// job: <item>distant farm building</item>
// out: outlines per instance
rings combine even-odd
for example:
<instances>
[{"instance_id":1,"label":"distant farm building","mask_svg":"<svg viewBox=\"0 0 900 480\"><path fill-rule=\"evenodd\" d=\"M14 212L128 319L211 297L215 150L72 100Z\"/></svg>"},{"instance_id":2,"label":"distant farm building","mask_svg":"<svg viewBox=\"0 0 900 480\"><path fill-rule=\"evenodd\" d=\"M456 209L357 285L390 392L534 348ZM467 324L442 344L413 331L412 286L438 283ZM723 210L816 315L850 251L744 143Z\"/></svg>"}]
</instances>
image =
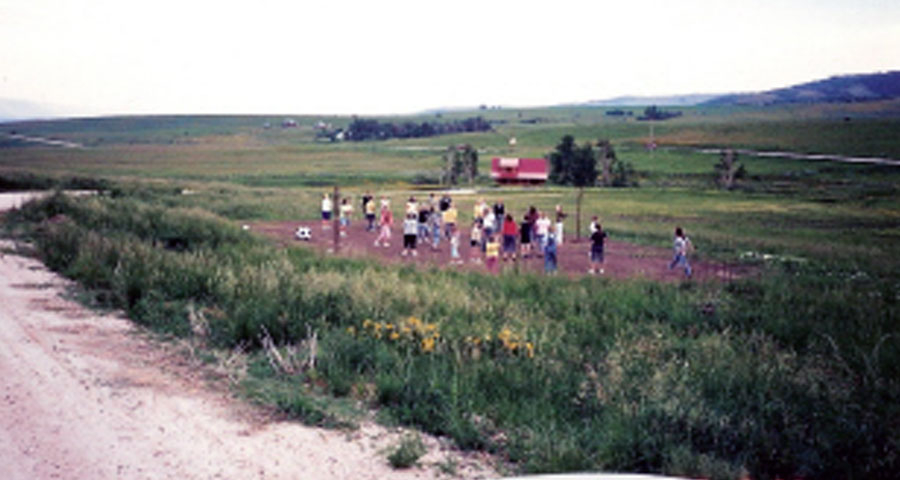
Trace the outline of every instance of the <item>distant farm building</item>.
<instances>
[{"instance_id":1,"label":"distant farm building","mask_svg":"<svg viewBox=\"0 0 900 480\"><path fill-rule=\"evenodd\" d=\"M498 183L503 184L542 184L546 182L548 178L548 168L546 159L542 158L507 158L493 157L491 167L491 178Z\"/></svg>"}]
</instances>

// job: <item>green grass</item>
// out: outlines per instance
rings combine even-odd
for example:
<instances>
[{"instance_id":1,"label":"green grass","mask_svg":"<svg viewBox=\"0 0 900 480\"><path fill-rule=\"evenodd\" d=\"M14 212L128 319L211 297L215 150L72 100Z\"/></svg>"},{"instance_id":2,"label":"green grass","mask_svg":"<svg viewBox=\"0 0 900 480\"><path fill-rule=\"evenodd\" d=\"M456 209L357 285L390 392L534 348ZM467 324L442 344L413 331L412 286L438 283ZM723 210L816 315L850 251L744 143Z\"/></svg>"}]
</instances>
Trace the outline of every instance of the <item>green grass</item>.
<instances>
[{"instance_id":1,"label":"green grass","mask_svg":"<svg viewBox=\"0 0 900 480\"><path fill-rule=\"evenodd\" d=\"M143 117L27 125L26 133L64 136L92 145L82 150L12 147L0 149L0 186L7 189L83 186L104 189L104 195L76 200L58 195L5 216L5 234L31 240L44 263L84 284L94 303L124 309L134 321L172 336L195 336L211 350L248 346L248 371L239 388L245 396L309 424L351 429L361 408L375 408L392 421L453 438L461 448L487 450L532 473L592 470L646 472L709 478L891 478L898 467L900 379L900 296L900 169L784 159L740 157L750 174L733 192L715 189L711 177L716 157L695 152L693 146L714 145L855 153L895 149L892 118L850 106L814 109L687 109L684 118L655 125L655 134L672 145L650 153L641 148L647 124L606 118L602 109L491 110L482 114L505 121L494 133L358 144L314 144L311 128L262 130L263 117ZM642 280L574 279L397 268L366 261L324 257L305 249L280 249L238 228L239 221L316 219L319 195L334 183L355 199L365 190L392 196L397 209L407 195L425 193L409 183L415 175L438 170L442 148L466 141L482 149L482 166L491 155L544 155L569 132L580 142L611 137L621 159L632 163L639 174L640 188L585 190L582 229L597 214L613 239L668 248L675 225L685 226L703 259L753 262L756 274L727 283L659 284ZM455 195L464 225L477 198L502 199L518 218L530 204L547 211L560 203L573 215L576 192L568 188L499 189L482 182L474 195ZM259 339L264 330L283 351L317 338L317 365L290 373L272 370ZM520 140L515 152L505 142L513 134ZM567 232L575 232L575 219L568 217ZM866 116L843 122L845 113Z\"/></svg>"}]
</instances>

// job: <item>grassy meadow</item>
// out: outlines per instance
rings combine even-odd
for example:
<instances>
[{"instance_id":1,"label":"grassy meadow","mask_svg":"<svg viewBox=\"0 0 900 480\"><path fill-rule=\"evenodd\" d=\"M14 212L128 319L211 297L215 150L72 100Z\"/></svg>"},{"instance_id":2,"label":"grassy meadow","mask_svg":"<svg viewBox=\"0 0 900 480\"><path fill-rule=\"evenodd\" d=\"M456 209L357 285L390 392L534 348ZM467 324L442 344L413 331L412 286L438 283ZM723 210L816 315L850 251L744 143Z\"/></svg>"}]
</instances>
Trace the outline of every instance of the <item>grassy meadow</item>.
<instances>
[{"instance_id":1,"label":"grassy meadow","mask_svg":"<svg viewBox=\"0 0 900 480\"><path fill-rule=\"evenodd\" d=\"M494 132L366 143L317 143L312 125L319 119L345 125L351 118L295 117L301 127L280 129L280 117L127 117L3 125L1 130L76 141L85 148L65 149L17 145L0 148L0 186L9 189L69 187L101 188L102 195L76 199L57 194L5 216L4 233L31 241L34 255L85 286L93 303L125 309L134 321L173 338L189 338L212 364L241 351L235 390L309 424L350 429L364 415L450 437L462 448L490 451L513 472L628 471L715 478L892 478L900 465L900 259L900 167L740 156L749 175L732 192L715 188L712 168L718 157L696 151L703 146L900 157L895 102L877 105L810 106L787 109L687 108L683 117L653 125L660 150L646 152L647 123L608 117L598 107L444 113L444 119L481 115L497 122ZM466 142L478 147L484 175L492 156L544 156L568 133L581 143L607 137L636 172L637 188L588 188L584 195L582 229L597 214L613 239L667 247L675 224L685 227L698 249L697 257L753 265L755 274L727 282L660 284L651 281L482 274L408 268L326 256L299 247L283 249L238 228L242 221L315 219L320 195L336 184L354 198L367 190L395 198L428 194L446 146ZM502 199L518 217L529 205L551 210L557 203L573 214L577 192L565 187L496 188L482 174L473 193L456 195L464 225L477 198ZM184 240L181 249L163 248L169 238ZM434 120L434 115L384 120ZM566 231L576 231L571 214Z\"/></svg>"}]
</instances>

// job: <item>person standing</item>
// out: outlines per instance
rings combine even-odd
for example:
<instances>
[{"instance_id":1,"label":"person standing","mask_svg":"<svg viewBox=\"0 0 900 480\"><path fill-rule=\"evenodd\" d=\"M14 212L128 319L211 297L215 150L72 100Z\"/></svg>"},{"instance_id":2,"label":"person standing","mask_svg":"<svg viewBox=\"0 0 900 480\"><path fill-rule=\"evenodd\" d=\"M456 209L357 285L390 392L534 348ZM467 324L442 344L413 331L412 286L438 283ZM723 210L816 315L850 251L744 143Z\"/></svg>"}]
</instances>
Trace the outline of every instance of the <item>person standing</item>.
<instances>
[{"instance_id":1,"label":"person standing","mask_svg":"<svg viewBox=\"0 0 900 480\"><path fill-rule=\"evenodd\" d=\"M532 238L533 226L529 214L526 213L523 217L523 219L520 225L520 247L522 258L525 259L529 258L532 248Z\"/></svg>"},{"instance_id":2,"label":"person standing","mask_svg":"<svg viewBox=\"0 0 900 480\"><path fill-rule=\"evenodd\" d=\"M502 199L498 199L493 206L493 211L496 218L498 222L502 222L506 215L504 203Z\"/></svg>"},{"instance_id":3,"label":"person standing","mask_svg":"<svg viewBox=\"0 0 900 480\"><path fill-rule=\"evenodd\" d=\"M330 196L327 192L322 197L321 206L322 228L325 229L329 227L331 221L333 208L333 204Z\"/></svg>"},{"instance_id":4,"label":"person standing","mask_svg":"<svg viewBox=\"0 0 900 480\"><path fill-rule=\"evenodd\" d=\"M480 263L484 247L482 221L475 219L470 230L470 260L474 263Z\"/></svg>"},{"instance_id":5,"label":"person standing","mask_svg":"<svg viewBox=\"0 0 900 480\"><path fill-rule=\"evenodd\" d=\"M485 245L485 263L488 271L492 273L496 273L500 249L500 245L495 235L491 235L488 239Z\"/></svg>"},{"instance_id":6,"label":"person standing","mask_svg":"<svg viewBox=\"0 0 900 480\"><path fill-rule=\"evenodd\" d=\"M503 243L502 241L503 261L511 260L515 261L516 257L516 238L518 235L518 227L511 214L506 214L501 228Z\"/></svg>"},{"instance_id":7,"label":"person standing","mask_svg":"<svg viewBox=\"0 0 900 480\"><path fill-rule=\"evenodd\" d=\"M429 206L424 204L419 207L418 215L417 213L418 221L418 229L419 241L424 244L426 243L429 237Z\"/></svg>"},{"instance_id":8,"label":"person standing","mask_svg":"<svg viewBox=\"0 0 900 480\"><path fill-rule=\"evenodd\" d=\"M692 270L687 257L689 252L693 250L692 244L689 238L684 233L683 229L679 226L675 228L675 235L673 244L674 250L674 257L669 267L670 270L680 265L684 268L685 277L689 279L692 275Z\"/></svg>"},{"instance_id":9,"label":"person standing","mask_svg":"<svg viewBox=\"0 0 900 480\"><path fill-rule=\"evenodd\" d=\"M549 234L545 240L543 249L544 259L545 273L550 274L555 274L557 270L557 247L554 236L555 235Z\"/></svg>"},{"instance_id":10,"label":"person standing","mask_svg":"<svg viewBox=\"0 0 900 480\"><path fill-rule=\"evenodd\" d=\"M462 263L459 251L460 233L459 229L454 228L453 232L451 233L450 244L450 258L451 256L450 264L458 264Z\"/></svg>"},{"instance_id":11,"label":"person standing","mask_svg":"<svg viewBox=\"0 0 900 480\"><path fill-rule=\"evenodd\" d=\"M594 274L598 272L603 275L604 271L603 265L604 261L604 246L607 235L603 230L601 225L597 223L596 228L591 234L590 238L591 242L590 260L591 264L589 270L589 274Z\"/></svg>"},{"instance_id":12,"label":"person standing","mask_svg":"<svg viewBox=\"0 0 900 480\"><path fill-rule=\"evenodd\" d=\"M456 207L454 203L450 201L447 209L443 213L443 220L445 232L445 235L448 240L452 229L456 227L458 216L458 212Z\"/></svg>"},{"instance_id":13,"label":"person standing","mask_svg":"<svg viewBox=\"0 0 900 480\"><path fill-rule=\"evenodd\" d=\"M540 212L539 217L535 223L535 230L538 243L538 247L542 252L545 248L550 234L551 221L545 212Z\"/></svg>"},{"instance_id":14,"label":"person standing","mask_svg":"<svg viewBox=\"0 0 900 480\"><path fill-rule=\"evenodd\" d=\"M351 216L353 212L353 206L348 197L343 197L341 200L341 205L339 210L340 230L340 236L347 236L347 232L350 224Z\"/></svg>"},{"instance_id":15,"label":"person standing","mask_svg":"<svg viewBox=\"0 0 900 480\"><path fill-rule=\"evenodd\" d=\"M390 201L384 197L381 202L381 210L379 218L379 233L374 243L377 248L382 242L385 247L390 247L391 230L393 222L393 215L390 206Z\"/></svg>"},{"instance_id":16,"label":"person standing","mask_svg":"<svg viewBox=\"0 0 900 480\"><path fill-rule=\"evenodd\" d=\"M432 240L432 250L437 250L440 244L442 225L442 215L440 211L432 208L429 212L429 222L431 226Z\"/></svg>"},{"instance_id":17,"label":"person standing","mask_svg":"<svg viewBox=\"0 0 900 480\"><path fill-rule=\"evenodd\" d=\"M402 256L406 256L411 253L412 257L417 255L416 246L418 227L417 217L415 213L413 212L407 214L403 224L403 250L401 254Z\"/></svg>"},{"instance_id":18,"label":"person standing","mask_svg":"<svg viewBox=\"0 0 900 480\"><path fill-rule=\"evenodd\" d=\"M556 237L556 241L558 245L563 245L563 237L564 219L568 216L562 210L561 205L557 204L555 208L555 221Z\"/></svg>"},{"instance_id":19,"label":"person standing","mask_svg":"<svg viewBox=\"0 0 900 480\"><path fill-rule=\"evenodd\" d=\"M374 196L369 195L368 199L365 204L364 209L365 217L367 221L367 231L374 231L376 227L376 204Z\"/></svg>"}]
</instances>

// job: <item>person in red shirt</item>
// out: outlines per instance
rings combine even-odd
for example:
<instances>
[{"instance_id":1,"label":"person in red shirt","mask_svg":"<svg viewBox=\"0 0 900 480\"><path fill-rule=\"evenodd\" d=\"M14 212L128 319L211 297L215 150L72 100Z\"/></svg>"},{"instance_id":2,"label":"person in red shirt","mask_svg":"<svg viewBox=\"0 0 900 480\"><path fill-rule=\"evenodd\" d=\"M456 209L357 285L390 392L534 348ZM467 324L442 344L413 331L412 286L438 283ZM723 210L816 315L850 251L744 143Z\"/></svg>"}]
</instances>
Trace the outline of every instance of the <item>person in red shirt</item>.
<instances>
[{"instance_id":1,"label":"person in red shirt","mask_svg":"<svg viewBox=\"0 0 900 480\"><path fill-rule=\"evenodd\" d=\"M518 235L518 226L511 214L506 214L501 228L502 236L502 253L504 261L511 260L516 261L516 238Z\"/></svg>"}]
</instances>

